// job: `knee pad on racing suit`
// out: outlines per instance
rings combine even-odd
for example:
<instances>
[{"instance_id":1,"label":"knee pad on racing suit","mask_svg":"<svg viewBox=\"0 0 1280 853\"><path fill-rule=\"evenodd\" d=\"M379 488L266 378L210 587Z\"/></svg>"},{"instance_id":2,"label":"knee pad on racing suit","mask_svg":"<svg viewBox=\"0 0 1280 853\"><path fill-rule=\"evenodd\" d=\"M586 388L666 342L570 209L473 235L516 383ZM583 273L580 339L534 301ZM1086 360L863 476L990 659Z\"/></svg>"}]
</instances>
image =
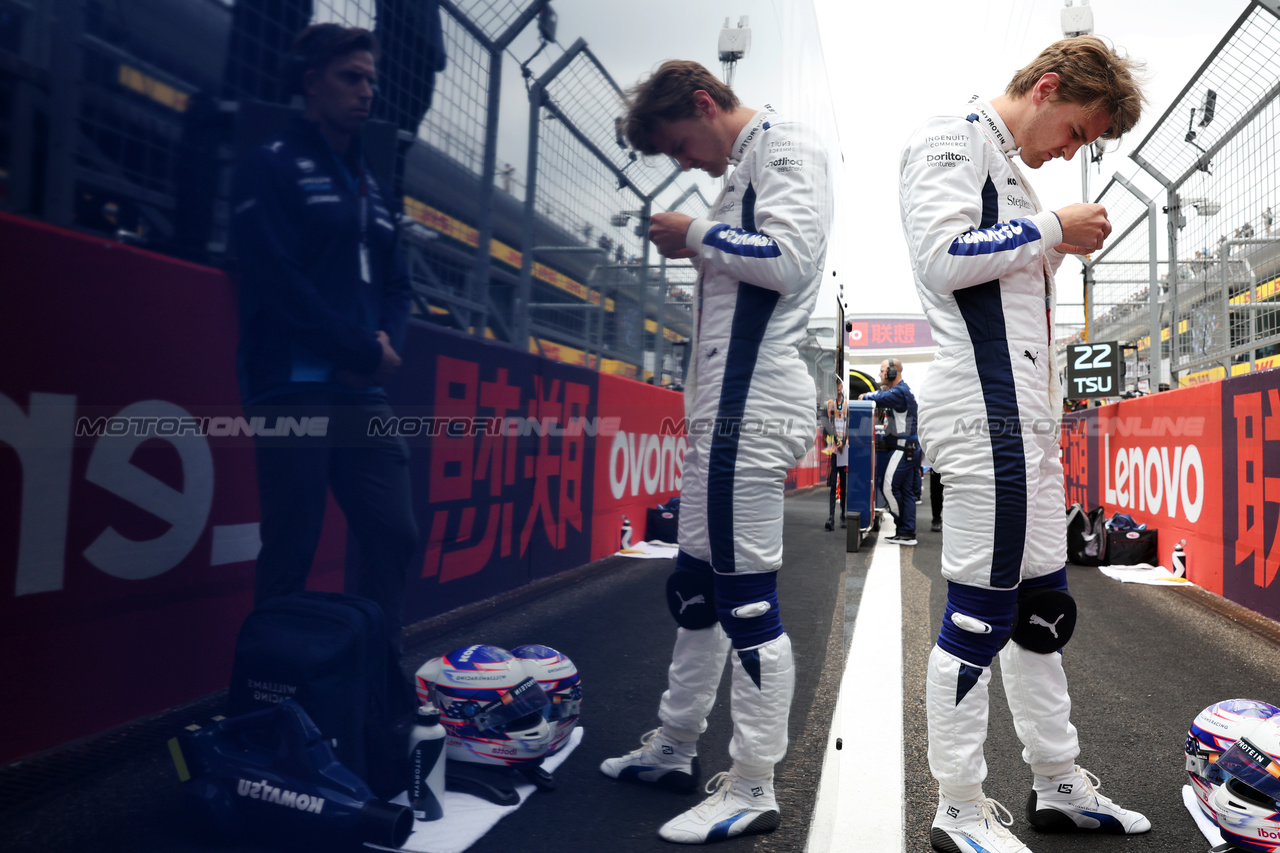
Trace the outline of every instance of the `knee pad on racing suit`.
<instances>
[{"instance_id":1,"label":"knee pad on racing suit","mask_svg":"<svg viewBox=\"0 0 1280 853\"><path fill-rule=\"evenodd\" d=\"M1060 651L1071 638L1076 624L1077 610L1073 597L1068 593L1065 568L1043 577L1024 580L1019 587L1015 621L1011 636L1013 642L1033 653L1046 654Z\"/></svg>"},{"instance_id":2,"label":"knee pad on racing suit","mask_svg":"<svg viewBox=\"0 0 1280 853\"><path fill-rule=\"evenodd\" d=\"M700 630L708 628L715 624L718 618L716 604L715 581L710 563L700 560L682 551L677 553L676 566L666 583L666 595L669 608L677 624L681 627L693 630Z\"/></svg>"},{"instance_id":3,"label":"knee pad on racing suit","mask_svg":"<svg viewBox=\"0 0 1280 853\"><path fill-rule=\"evenodd\" d=\"M982 588L949 582L947 603L937 645L958 660L982 668L988 668L996 655L1008 639L1013 627L1019 592L1017 588L1007 590Z\"/></svg>"},{"instance_id":4,"label":"knee pad on racing suit","mask_svg":"<svg viewBox=\"0 0 1280 853\"><path fill-rule=\"evenodd\" d=\"M736 650L742 651L759 647L781 636L784 632L780 616L776 585L777 572L714 574L716 605L720 622Z\"/></svg>"}]
</instances>

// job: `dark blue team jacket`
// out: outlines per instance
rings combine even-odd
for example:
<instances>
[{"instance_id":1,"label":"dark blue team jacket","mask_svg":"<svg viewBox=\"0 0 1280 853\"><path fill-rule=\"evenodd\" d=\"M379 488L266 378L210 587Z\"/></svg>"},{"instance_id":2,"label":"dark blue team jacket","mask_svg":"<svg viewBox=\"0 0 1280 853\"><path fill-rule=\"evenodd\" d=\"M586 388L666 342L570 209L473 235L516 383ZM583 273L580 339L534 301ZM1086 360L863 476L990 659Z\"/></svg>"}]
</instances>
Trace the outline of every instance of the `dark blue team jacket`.
<instances>
[{"instance_id":1,"label":"dark blue team jacket","mask_svg":"<svg viewBox=\"0 0 1280 853\"><path fill-rule=\"evenodd\" d=\"M401 351L410 300L410 281L398 253L395 224L376 180L363 163L358 141L344 164L313 123L296 119L278 139L251 152L237 167L232 191L232 238L240 289L240 333L238 371L243 402L252 403L296 390L324 388L349 391L331 380L333 372L344 369L370 375L380 365L382 349L374 333L385 330L397 352ZM362 281L360 256L362 207L369 264L369 283ZM364 393L381 394L381 389L371 385Z\"/></svg>"}]
</instances>

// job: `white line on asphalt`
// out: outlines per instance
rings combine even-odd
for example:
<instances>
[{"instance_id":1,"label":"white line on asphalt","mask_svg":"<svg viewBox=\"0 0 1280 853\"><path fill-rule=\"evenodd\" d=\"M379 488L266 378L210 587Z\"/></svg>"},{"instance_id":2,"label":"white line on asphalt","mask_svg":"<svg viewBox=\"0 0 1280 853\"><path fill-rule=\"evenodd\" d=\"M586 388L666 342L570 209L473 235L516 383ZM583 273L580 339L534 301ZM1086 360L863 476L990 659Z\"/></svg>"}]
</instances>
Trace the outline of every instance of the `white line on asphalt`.
<instances>
[{"instance_id":1,"label":"white line on asphalt","mask_svg":"<svg viewBox=\"0 0 1280 853\"><path fill-rule=\"evenodd\" d=\"M885 853L904 850L902 716L903 712L902 678L900 546L888 545L881 540L873 549L832 722L806 853ZM842 739L843 749L836 751L836 738Z\"/></svg>"}]
</instances>

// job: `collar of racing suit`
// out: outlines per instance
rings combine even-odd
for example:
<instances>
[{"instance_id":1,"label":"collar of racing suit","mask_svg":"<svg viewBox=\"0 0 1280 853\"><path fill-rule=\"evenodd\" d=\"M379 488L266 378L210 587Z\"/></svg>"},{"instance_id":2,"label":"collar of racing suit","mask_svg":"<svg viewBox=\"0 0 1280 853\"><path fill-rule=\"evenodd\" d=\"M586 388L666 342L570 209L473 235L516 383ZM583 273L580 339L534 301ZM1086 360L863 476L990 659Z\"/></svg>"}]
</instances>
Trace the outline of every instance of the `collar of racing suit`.
<instances>
[{"instance_id":1,"label":"collar of racing suit","mask_svg":"<svg viewBox=\"0 0 1280 853\"><path fill-rule=\"evenodd\" d=\"M1009 154L1019 148L1014 139L1013 135L1001 118L988 101L980 100L976 96L970 101L969 108L979 115L980 119L992 137L999 145L1002 153Z\"/></svg>"},{"instance_id":2,"label":"collar of racing suit","mask_svg":"<svg viewBox=\"0 0 1280 853\"><path fill-rule=\"evenodd\" d=\"M731 165L738 165L759 135L761 130L770 119L777 120L770 106L766 104L764 109L757 111L752 118L742 129L733 144L728 161Z\"/></svg>"}]
</instances>

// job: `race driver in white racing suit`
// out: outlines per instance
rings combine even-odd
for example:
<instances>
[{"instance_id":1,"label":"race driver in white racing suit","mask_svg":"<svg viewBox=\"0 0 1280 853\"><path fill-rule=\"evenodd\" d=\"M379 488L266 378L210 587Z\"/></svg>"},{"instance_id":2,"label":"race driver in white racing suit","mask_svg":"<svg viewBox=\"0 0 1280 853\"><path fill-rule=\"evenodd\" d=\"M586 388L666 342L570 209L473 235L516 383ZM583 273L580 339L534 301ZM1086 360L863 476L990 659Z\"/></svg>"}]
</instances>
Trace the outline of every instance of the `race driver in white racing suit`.
<instances>
[{"instance_id":1,"label":"race driver in white racing suit","mask_svg":"<svg viewBox=\"0 0 1280 853\"><path fill-rule=\"evenodd\" d=\"M928 757L941 793L931 832L932 847L945 853L974 850L1013 853L1029 849L1006 828L1013 823L1005 807L983 795L990 667L998 653L1006 695L1034 779L1027 805L1028 822L1039 831L1090 830L1130 834L1149 831L1151 822L1096 792L1097 778L1074 763L1080 751L1060 652L1074 628L1075 606L1067 589L1063 471L1058 452L1061 393L1054 353L1055 272L1064 254L1099 250L1111 229L1102 205L1077 204L1045 212L1015 161L1034 169L1100 138L1117 138L1137 121L1143 97L1132 75L1135 64L1119 56L1100 39L1088 36L1056 42L1015 75L1004 94L987 102L974 100L956 115L933 118L911 136L899 163L901 216L919 295L939 348L919 394L919 441L946 488L941 572L948 583L948 602L927 674Z\"/></svg>"},{"instance_id":2,"label":"race driver in white racing suit","mask_svg":"<svg viewBox=\"0 0 1280 853\"><path fill-rule=\"evenodd\" d=\"M775 828L781 820L773 788L773 767L786 753L788 717L795 679L791 645L779 615L776 576L782 562L783 502L786 471L802 458L815 439L815 385L798 351L816 301L826 251L832 203L826 153L804 125L740 104L730 89L697 62L671 61L630 92L625 131L633 146L645 154L667 154L684 169L699 168L718 178L735 165L707 218L693 219L678 213L654 214L649 234L658 251L670 258L692 258L699 271L695 297L695 336L685 389L688 443L684 461L677 564L667 586L668 601L678 626L667 689L658 708L662 727L644 736L641 748L600 765L607 776L688 791L697 781L696 739L703 732L731 646L732 767L708 783L709 800L665 823L659 834L668 841L696 844Z\"/></svg>"}]
</instances>

